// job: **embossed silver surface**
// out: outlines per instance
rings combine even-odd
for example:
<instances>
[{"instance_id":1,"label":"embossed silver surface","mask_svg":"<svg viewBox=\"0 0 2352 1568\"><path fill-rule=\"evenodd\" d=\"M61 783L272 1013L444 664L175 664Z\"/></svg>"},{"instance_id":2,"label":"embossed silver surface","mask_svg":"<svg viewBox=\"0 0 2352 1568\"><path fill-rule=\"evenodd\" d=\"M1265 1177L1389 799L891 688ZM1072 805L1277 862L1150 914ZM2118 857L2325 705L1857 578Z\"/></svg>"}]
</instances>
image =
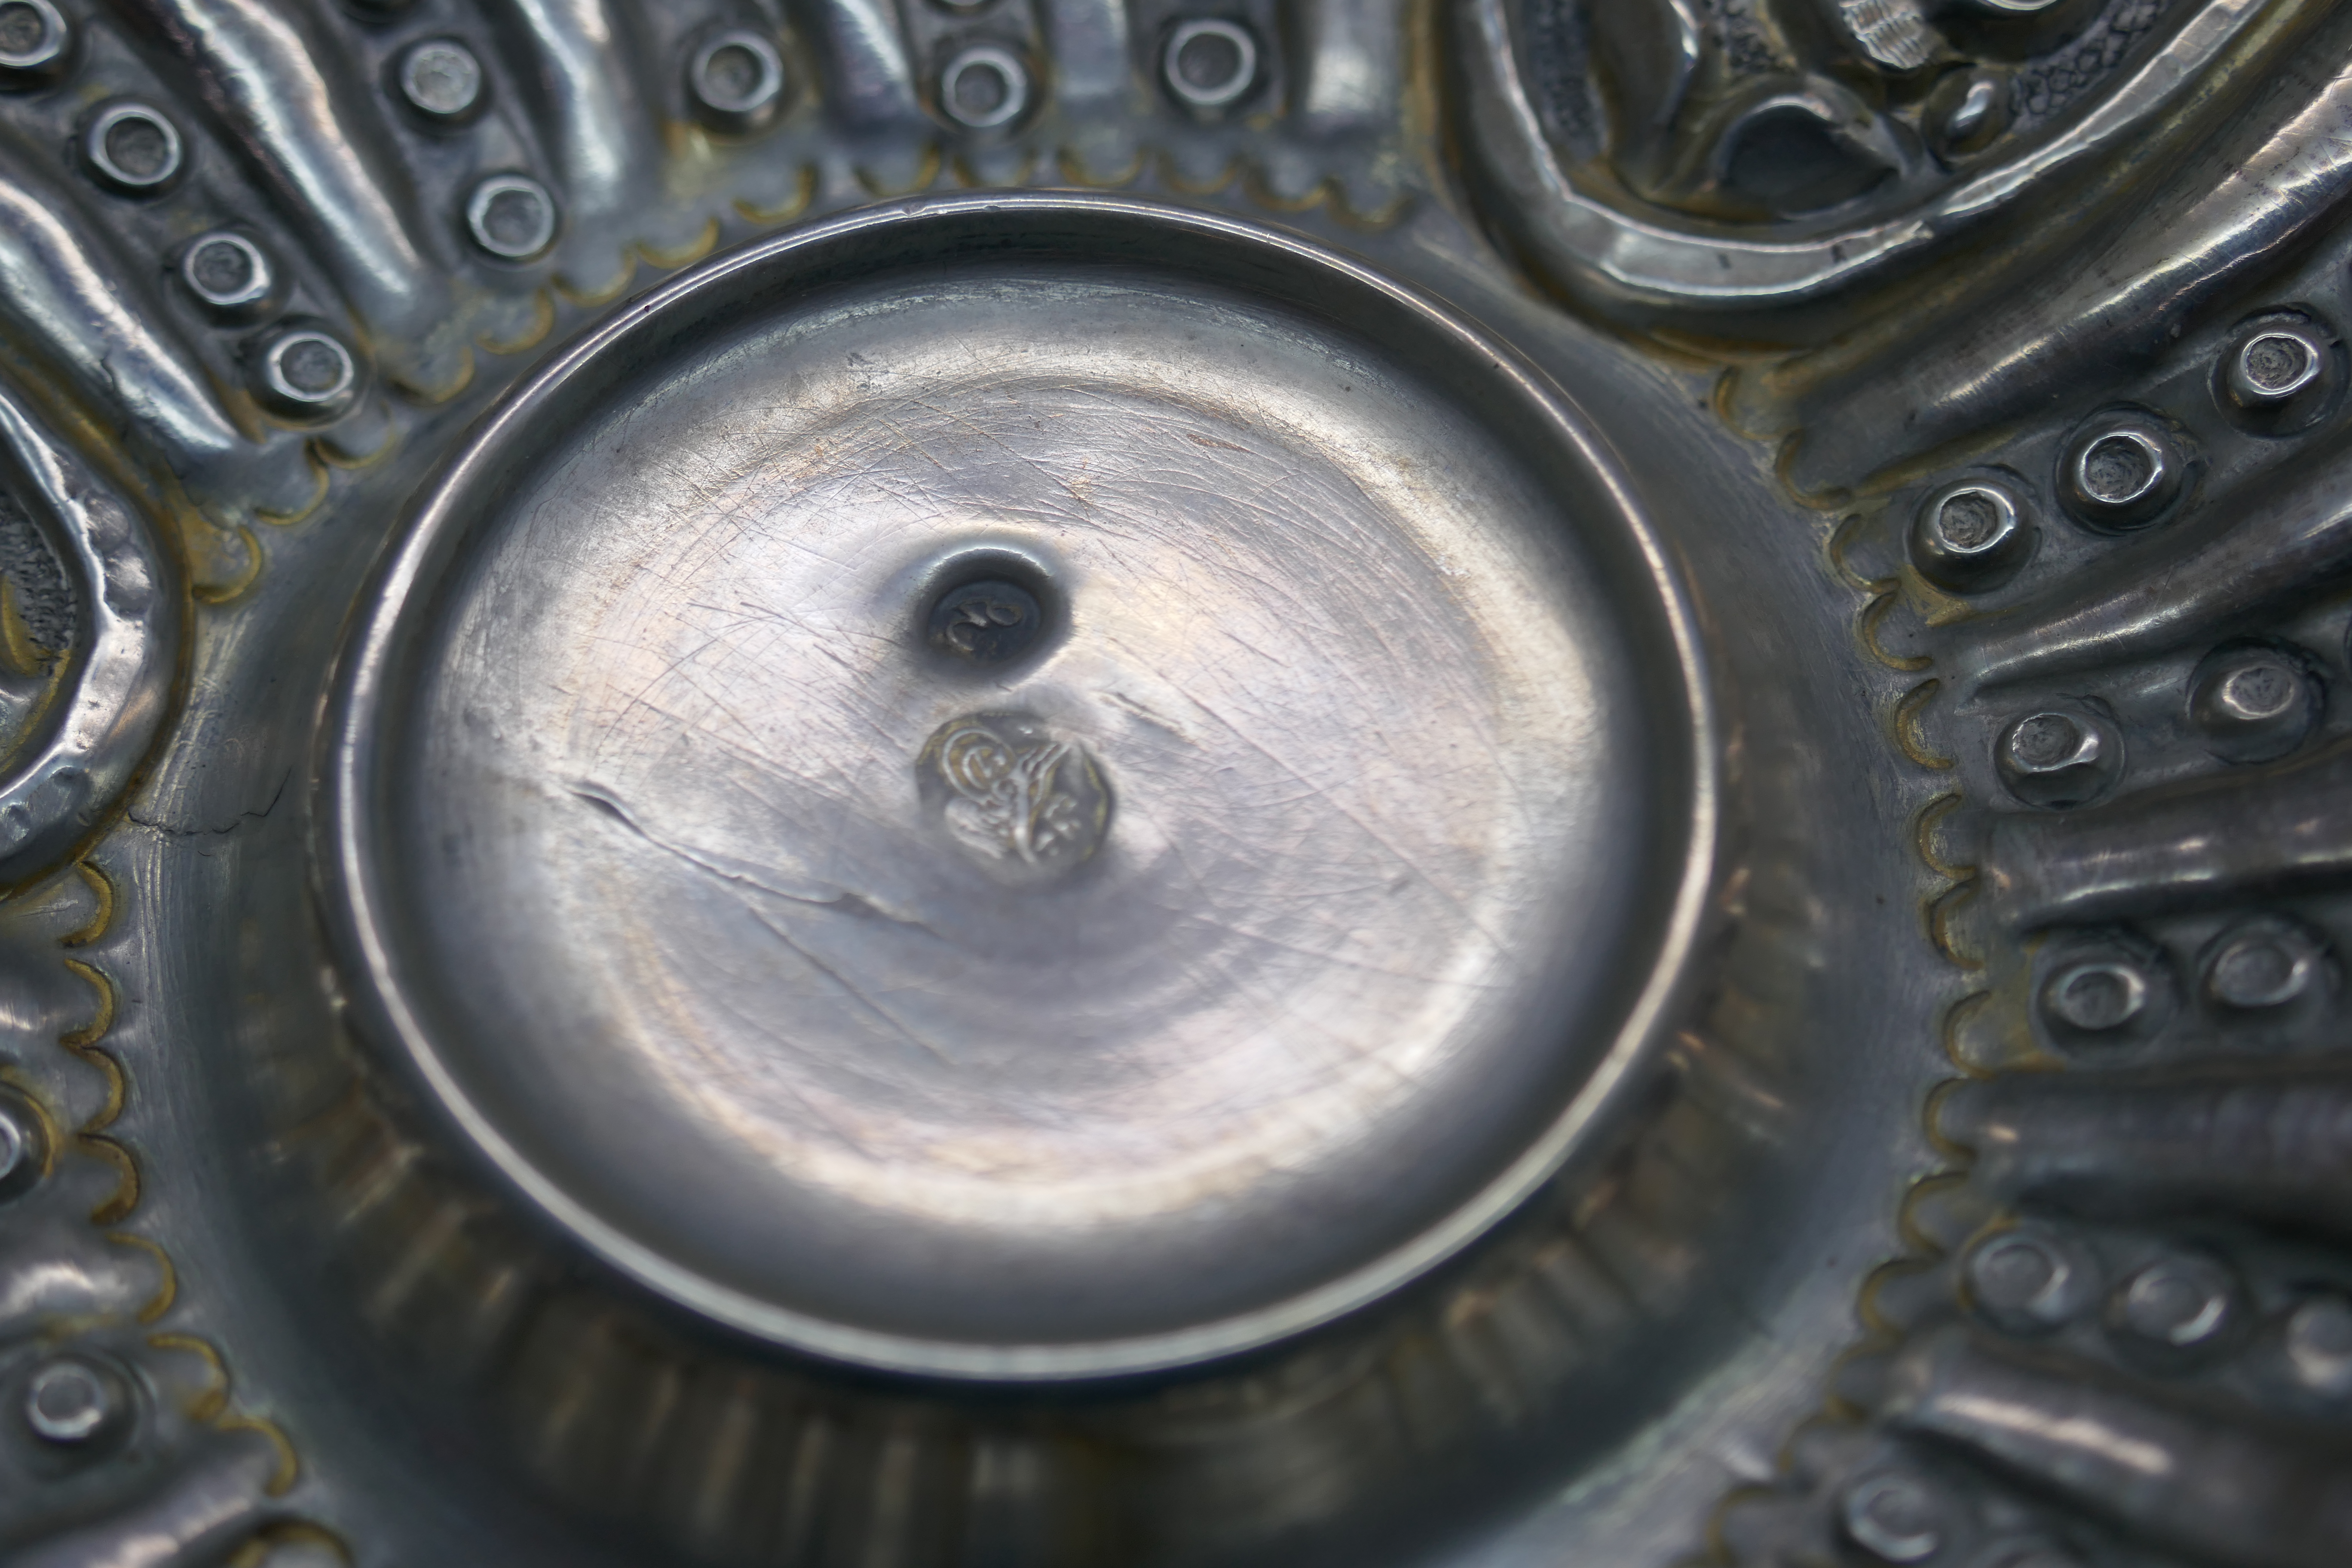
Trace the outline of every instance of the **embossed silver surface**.
<instances>
[{"instance_id":1,"label":"embossed silver surface","mask_svg":"<svg viewBox=\"0 0 2352 1568\"><path fill-rule=\"evenodd\" d=\"M0 1559L30 1566L1296 1564L2335 1568L2352 1550L2352 1100L2343 950L2352 939L2352 475L2345 466L2352 8L2273 0L0 0Z\"/></svg>"}]
</instances>

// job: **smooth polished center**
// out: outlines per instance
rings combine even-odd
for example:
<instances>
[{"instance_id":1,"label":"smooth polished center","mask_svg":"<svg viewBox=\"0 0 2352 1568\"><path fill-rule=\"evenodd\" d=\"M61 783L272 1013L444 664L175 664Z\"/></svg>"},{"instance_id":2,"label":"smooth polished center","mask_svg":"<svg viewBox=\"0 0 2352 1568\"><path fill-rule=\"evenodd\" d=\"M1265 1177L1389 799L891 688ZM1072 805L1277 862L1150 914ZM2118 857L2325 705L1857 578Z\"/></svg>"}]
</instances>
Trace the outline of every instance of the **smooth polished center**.
<instances>
[{"instance_id":1,"label":"smooth polished center","mask_svg":"<svg viewBox=\"0 0 2352 1568\"><path fill-rule=\"evenodd\" d=\"M1540 416L1511 384L1474 404L1491 357L1437 363L1238 279L1307 263L1273 250L1227 277L1207 263L1260 242L1218 237L1205 263L992 257L855 275L576 369L436 503L471 524L387 620L385 680L348 721L381 762L357 824L363 906L385 933L382 980L416 1021L411 1045L488 1151L602 1251L693 1306L831 1353L948 1370L1114 1369L1265 1337L1416 1269L1509 1199L1618 1045L1632 995L1649 979L1690 822L1671 668L1604 505L1579 500L1511 426Z\"/></svg>"}]
</instances>

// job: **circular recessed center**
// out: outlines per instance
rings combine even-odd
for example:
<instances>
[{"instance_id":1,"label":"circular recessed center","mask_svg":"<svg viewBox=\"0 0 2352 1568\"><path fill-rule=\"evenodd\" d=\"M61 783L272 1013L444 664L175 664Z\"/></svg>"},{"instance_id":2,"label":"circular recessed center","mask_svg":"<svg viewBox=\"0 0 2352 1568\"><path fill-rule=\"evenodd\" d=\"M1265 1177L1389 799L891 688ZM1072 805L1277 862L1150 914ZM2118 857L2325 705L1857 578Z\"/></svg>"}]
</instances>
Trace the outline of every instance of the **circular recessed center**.
<instances>
[{"instance_id":1,"label":"circular recessed center","mask_svg":"<svg viewBox=\"0 0 2352 1568\"><path fill-rule=\"evenodd\" d=\"M1171 33L1166 47L1165 68L1170 87L1181 100L1200 109L1219 109L1243 97L1254 84L1257 68L1257 48L1253 34L1238 24L1223 20L1198 19L1181 23Z\"/></svg>"},{"instance_id":2,"label":"circular recessed center","mask_svg":"<svg viewBox=\"0 0 2352 1568\"><path fill-rule=\"evenodd\" d=\"M749 46L741 43L726 43L708 54L699 80L705 93L715 104L730 108L744 108L754 103L768 77L762 60Z\"/></svg>"},{"instance_id":3,"label":"circular recessed center","mask_svg":"<svg viewBox=\"0 0 2352 1568\"><path fill-rule=\"evenodd\" d=\"M691 273L527 386L444 481L396 558L348 666L329 786L353 957L376 1017L470 1140L583 1241L660 1290L735 1325L839 1357L939 1372L1060 1376L1164 1364L1261 1342L1376 1298L1464 1243L1587 1146L1592 1119L1631 1094L1703 885L1706 763L1681 626L1639 531L1565 411L1448 319L1310 249L1245 228L1104 199L998 197L843 221Z\"/></svg>"},{"instance_id":4,"label":"circular recessed center","mask_svg":"<svg viewBox=\"0 0 2352 1568\"><path fill-rule=\"evenodd\" d=\"M2085 453L2081 466L2084 488L2098 500L2111 504L2128 503L2144 496L2153 484L2157 472L2156 459L2146 443L2126 435L2111 435L2095 441Z\"/></svg>"},{"instance_id":5,"label":"circular recessed center","mask_svg":"<svg viewBox=\"0 0 2352 1568\"><path fill-rule=\"evenodd\" d=\"M2309 351L2298 339L2284 333L2267 333L2252 340L2242 353L2246 378L2260 391L2275 395L2294 391L2310 380L2316 365Z\"/></svg>"},{"instance_id":6,"label":"circular recessed center","mask_svg":"<svg viewBox=\"0 0 2352 1568\"><path fill-rule=\"evenodd\" d=\"M467 202L467 223L477 243L491 255L509 260L524 260L539 255L552 243L557 219L554 205L547 191L534 180L523 175L497 175L478 182Z\"/></svg>"},{"instance_id":7,"label":"circular recessed center","mask_svg":"<svg viewBox=\"0 0 2352 1568\"><path fill-rule=\"evenodd\" d=\"M2080 725L2067 715L2050 713L2031 716L2017 726L2011 742L2015 760L2027 769L2052 770L2074 762L2083 746L2084 735Z\"/></svg>"},{"instance_id":8,"label":"circular recessed center","mask_svg":"<svg viewBox=\"0 0 2352 1568\"><path fill-rule=\"evenodd\" d=\"M1958 491L1942 503L1938 520L1945 541L1954 551L1977 552L1996 540L2004 531L2006 519L1995 497L1979 489Z\"/></svg>"},{"instance_id":9,"label":"circular recessed center","mask_svg":"<svg viewBox=\"0 0 2352 1568\"><path fill-rule=\"evenodd\" d=\"M2221 693L2222 704L2234 715L2250 721L2274 717L2287 710L2300 695L2295 673L2274 662L2251 663L2226 675Z\"/></svg>"},{"instance_id":10,"label":"circular recessed center","mask_svg":"<svg viewBox=\"0 0 2352 1568\"><path fill-rule=\"evenodd\" d=\"M2215 996L2229 1005L2247 1009L2280 1006L2299 997L2308 986L2313 964L2311 958L2277 940L2258 934L2229 944L2214 963L2211 984Z\"/></svg>"},{"instance_id":11,"label":"circular recessed center","mask_svg":"<svg viewBox=\"0 0 2352 1568\"><path fill-rule=\"evenodd\" d=\"M2202 1259L2184 1258L2156 1265L2141 1271L2126 1285L2120 1306L2123 1324L2143 1338L2175 1346L2189 1346L2213 1336L2223 1322L2230 1305L2229 1287L2218 1266Z\"/></svg>"},{"instance_id":12,"label":"circular recessed center","mask_svg":"<svg viewBox=\"0 0 2352 1568\"><path fill-rule=\"evenodd\" d=\"M2061 1280L2061 1264L2045 1249L2026 1237L2006 1237L1981 1249L1973 1261L1970 1279L1979 1299L1991 1307L2014 1310L2031 1307L2053 1291Z\"/></svg>"},{"instance_id":13,"label":"circular recessed center","mask_svg":"<svg viewBox=\"0 0 2352 1568\"><path fill-rule=\"evenodd\" d=\"M2119 963L2084 964L2063 973L2051 988L2053 1008L2069 1026L2089 1032L2105 1032L2119 1028L2137 1016L2147 1005L2147 983L2134 971Z\"/></svg>"},{"instance_id":14,"label":"circular recessed center","mask_svg":"<svg viewBox=\"0 0 2352 1568\"><path fill-rule=\"evenodd\" d=\"M947 65L941 75L942 105L951 119L971 129L987 129L1001 126L1017 118L1026 108L1027 72L1019 58L1007 51L989 45L966 48Z\"/></svg>"},{"instance_id":15,"label":"circular recessed center","mask_svg":"<svg viewBox=\"0 0 2352 1568\"><path fill-rule=\"evenodd\" d=\"M1204 32L1194 34L1176 54L1176 69L1186 83L1200 92L1214 92L1227 86L1239 73L1243 61L1243 49L1231 34Z\"/></svg>"},{"instance_id":16,"label":"circular recessed center","mask_svg":"<svg viewBox=\"0 0 2352 1568\"><path fill-rule=\"evenodd\" d=\"M100 1433L109 1418L110 1399L100 1373L77 1360L58 1359L37 1371L27 1386L25 1411L27 1423L37 1436L50 1443L71 1445L86 1443Z\"/></svg>"},{"instance_id":17,"label":"circular recessed center","mask_svg":"<svg viewBox=\"0 0 2352 1568\"><path fill-rule=\"evenodd\" d=\"M14 0L0 5L0 68L20 71L40 71L57 65L65 52L68 34L64 17L48 1Z\"/></svg>"},{"instance_id":18,"label":"circular recessed center","mask_svg":"<svg viewBox=\"0 0 2352 1568\"><path fill-rule=\"evenodd\" d=\"M279 373L287 387L297 395L309 399L324 398L343 388L352 373L348 354L331 340L314 332L289 340L277 357Z\"/></svg>"},{"instance_id":19,"label":"circular recessed center","mask_svg":"<svg viewBox=\"0 0 2352 1568\"><path fill-rule=\"evenodd\" d=\"M37 6L19 1L14 4L0 5L0 53L15 58L27 56L36 51L47 35L47 20Z\"/></svg>"},{"instance_id":20,"label":"circular recessed center","mask_svg":"<svg viewBox=\"0 0 2352 1568\"><path fill-rule=\"evenodd\" d=\"M485 205L483 227L497 244L509 249L527 251L537 247L544 227L543 205L534 192L518 188L498 191Z\"/></svg>"},{"instance_id":21,"label":"circular recessed center","mask_svg":"<svg viewBox=\"0 0 2352 1568\"><path fill-rule=\"evenodd\" d=\"M115 121L104 132L103 142L106 154L116 167L132 178L146 180L161 178L176 153L168 132L158 121L143 116L125 116Z\"/></svg>"},{"instance_id":22,"label":"circular recessed center","mask_svg":"<svg viewBox=\"0 0 2352 1568\"><path fill-rule=\"evenodd\" d=\"M482 69L472 52L453 41L428 41L411 49L402 59L399 79L404 96L420 111L440 118L457 118L474 109L482 90Z\"/></svg>"},{"instance_id":23,"label":"circular recessed center","mask_svg":"<svg viewBox=\"0 0 2352 1568\"><path fill-rule=\"evenodd\" d=\"M209 301L239 300L254 289L257 268L250 247L225 237L201 242L193 251L188 264L189 275Z\"/></svg>"}]
</instances>

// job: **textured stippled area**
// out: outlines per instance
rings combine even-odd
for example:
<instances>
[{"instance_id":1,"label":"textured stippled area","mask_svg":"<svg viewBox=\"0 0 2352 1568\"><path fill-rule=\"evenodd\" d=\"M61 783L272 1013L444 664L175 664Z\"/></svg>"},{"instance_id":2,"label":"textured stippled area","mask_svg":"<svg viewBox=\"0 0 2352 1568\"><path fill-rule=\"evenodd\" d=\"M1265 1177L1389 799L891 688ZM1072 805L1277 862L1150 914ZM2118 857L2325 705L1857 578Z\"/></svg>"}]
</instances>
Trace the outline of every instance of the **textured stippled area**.
<instances>
[{"instance_id":1,"label":"textured stippled area","mask_svg":"<svg viewBox=\"0 0 2352 1568\"><path fill-rule=\"evenodd\" d=\"M47 650L60 651L71 647L76 616L73 591L52 546L14 498L0 490L0 573L13 587L16 607L34 643Z\"/></svg>"},{"instance_id":2,"label":"textured stippled area","mask_svg":"<svg viewBox=\"0 0 2352 1568\"><path fill-rule=\"evenodd\" d=\"M2021 126L2061 114L2110 77L2162 20L2168 8L2165 0L2109 0L2109 4L2074 38L2049 53L2021 63L2013 87Z\"/></svg>"}]
</instances>

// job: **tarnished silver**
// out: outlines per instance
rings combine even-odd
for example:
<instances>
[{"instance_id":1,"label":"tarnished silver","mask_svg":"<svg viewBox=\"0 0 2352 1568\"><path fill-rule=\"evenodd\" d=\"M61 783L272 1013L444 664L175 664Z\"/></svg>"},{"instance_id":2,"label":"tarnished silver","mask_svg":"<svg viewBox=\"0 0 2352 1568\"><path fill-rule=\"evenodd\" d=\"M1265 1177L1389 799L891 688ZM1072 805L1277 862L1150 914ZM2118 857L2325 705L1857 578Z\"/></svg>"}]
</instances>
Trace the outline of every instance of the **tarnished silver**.
<instances>
[{"instance_id":1,"label":"tarnished silver","mask_svg":"<svg viewBox=\"0 0 2352 1568\"><path fill-rule=\"evenodd\" d=\"M936 96L944 114L961 127L975 131L992 130L1016 122L1030 108L1031 87L1028 68L1010 50L981 43L965 48L952 57L941 69Z\"/></svg>"},{"instance_id":2,"label":"tarnished silver","mask_svg":"<svg viewBox=\"0 0 2352 1568\"><path fill-rule=\"evenodd\" d=\"M782 59L774 43L761 33L742 28L728 28L712 35L697 48L688 65L688 89L698 111L716 130L739 134L756 131L772 121L787 102L788 79Z\"/></svg>"},{"instance_id":3,"label":"tarnished silver","mask_svg":"<svg viewBox=\"0 0 2352 1568\"><path fill-rule=\"evenodd\" d=\"M1221 110L1244 98L1257 82L1258 51L1255 37L1242 24L1213 18L1181 21L1169 31L1162 51L1162 74L1169 90L1186 105L1199 110Z\"/></svg>"},{"instance_id":4,"label":"tarnished silver","mask_svg":"<svg viewBox=\"0 0 2352 1568\"><path fill-rule=\"evenodd\" d=\"M543 256L556 240L561 217L553 196L543 184L525 174L492 175L478 183L467 197L465 214L469 236L485 253L502 261L530 261Z\"/></svg>"},{"instance_id":5,"label":"tarnished silver","mask_svg":"<svg viewBox=\"0 0 2352 1568\"><path fill-rule=\"evenodd\" d=\"M486 82L480 61L460 40L432 39L411 47L398 58L396 79L403 98L415 111L438 123L460 123L482 109Z\"/></svg>"},{"instance_id":6,"label":"tarnished silver","mask_svg":"<svg viewBox=\"0 0 2352 1568\"><path fill-rule=\"evenodd\" d=\"M267 315L281 291L279 279L267 255L249 238L228 229L197 237L183 253L178 274L186 289L209 311L225 321L256 320Z\"/></svg>"},{"instance_id":7,"label":"tarnished silver","mask_svg":"<svg viewBox=\"0 0 2352 1568\"><path fill-rule=\"evenodd\" d=\"M268 407L291 420L329 421L345 413L360 395L361 383L358 366L349 350L329 331L298 321L259 338L250 348L255 396Z\"/></svg>"},{"instance_id":8,"label":"tarnished silver","mask_svg":"<svg viewBox=\"0 0 2352 1568\"><path fill-rule=\"evenodd\" d=\"M0 1198L15 1197L32 1186L39 1178L48 1161L47 1129L36 1110L20 1093L0 1094Z\"/></svg>"},{"instance_id":9,"label":"tarnished silver","mask_svg":"<svg viewBox=\"0 0 2352 1568\"><path fill-rule=\"evenodd\" d=\"M166 113L150 105L131 100L105 105L88 118L82 132L82 153L89 172L103 184L126 195L149 195L167 189L182 175L185 157L179 132Z\"/></svg>"},{"instance_id":10,"label":"tarnished silver","mask_svg":"<svg viewBox=\"0 0 2352 1568\"><path fill-rule=\"evenodd\" d=\"M65 63L72 37L70 26L51 0L13 0L0 14L0 68L17 75L20 80L51 75Z\"/></svg>"},{"instance_id":11,"label":"tarnished silver","mask_svg":"<svg viewBox=\"0 0 2352 1568\"><path fill-rule=\"evenodd\" d=\"M368 1005L473 1142L565 1226L635 1276L726 1322L850 1360L982 1376L1097 1376L1213 1355L1284 1336L1387 1295L1523 1202L1647 1079L1714 863L1713 726L1692 635L1655 542L1582 422L1459 321L1298 242L1105 197L975 197L850 218L753 247L649 298L521 388L425 502L347 651L327 755L328 863ZM950 668L928 646L934 600L1024 561L1061 624L1024 661ZM910 277L953 259L959 280L898 300Z\"/></svg>"},{"instance_id":12,"label":"tarnished silver","mask_svg":"<svg viewBox=\"0 0 2352 1568\"><path fill-rule=\"evenodd\" d=\"M35 1371L26 1388L22 1414L25 1426L42 1442L64 1447L96 1444L113 1427L119 1427L128 1415L129 1393L120 1377L83 1358L62 1356L46 1362Z\"/></svg>"},{"instance_id":13,"label":"tarnished silver","mask_svg":"<svg viewBox=\"0 0 2352 1568\"><path fill-rule=\"evenodd\" d=\"M145 756L165 721L180 653L182 607L170 585L173 572L147 519L12 399L0 396L0 450L5 450L6 481L62 568L74 605L71 646L49 650L44 692L14 720L5 763L0 763L0 881L18 882L58 862L96 830Z\"/></svg>"},{"instance_id":14,"label":"tarnished silver","mask_svg":"<svg viewBox=\"0 0 2352 1568\"><path fill-rule=\"evenodd\" d=\"M2352 1091L2342 1070L2352 921L2347 9L2310 0L0 0L0 1555L14 1568L698 1563L716 1568L1281 1564L2336 1568L2352 1550Z\"/></svg>"},{"instance_id":15,"label":"tarnished silver","mask_svg":"<svg viewBox=\"0 0 2352 1568\"><path fill-rule=\"evenodd\" d=\"M2095 530L2117 531L2145 527L2161 519L2179 497L2188 482L2188 460L2176 437L2157 418L2139 410L2123 409L2096 415L2073 435L2060 456L2059 489L2064 505L2076 520Z\"/></svg>"},{"instance_id":16,"label":"tarnished silver","mask_svg":"<svg viewBox=\"0 0 2352 1568\"><path fill-rule=\"evenodd\" d=\"M1981 592L2001 585L2031 557L2037 533L2018 488L2006 475L1990 474L1962 479L1929 495L1922 501L1911 537L1911 561L1922 575L1936 585L1958 593Z\"/></svg>"},{"instance_id":17,"label":"tarnished silver","mask_svg":"<svg viewBox=\"0 0 2352 1568\"><path fill-rule=\"evenodd\" d=\"M1973 114L1968 92L1929 106L1944 123L1908 121L1869 105L1822 70L1834 62L1809 47L1804 28L1745 15L1703 26L1690 0L1590 6L1565 0L1479 0L1454 8L1473 146L1493 191L1489 210L1536 254L1550 279L1595 304L1658 318L1677 310L1744 325L1811 305L1919 259L2020 204L2070 202L2091 161L2166 110L2222 58L2262 13L2253 0L2102 6L2095 27L2168 33L2150 48L2099 48L2053 62L2067 101L2035 114L2034 133L1994 155L1966 148L1994 110L1980 96ZM1824 0L1874 68L1903 73L1944 56L1948 46L1914 0ZM1791 122L1786 153L1754 154L1746 182L1733 162L1741 140L1774 118ZM1718 106L1693 92L1703 73L1746 79ZM1923 156L1921 132L1962 157ZM1939 8L1964 38L1967 6ZM1752 222L1759 206L1785 224Z\"/></svg>"}]
</instances>

